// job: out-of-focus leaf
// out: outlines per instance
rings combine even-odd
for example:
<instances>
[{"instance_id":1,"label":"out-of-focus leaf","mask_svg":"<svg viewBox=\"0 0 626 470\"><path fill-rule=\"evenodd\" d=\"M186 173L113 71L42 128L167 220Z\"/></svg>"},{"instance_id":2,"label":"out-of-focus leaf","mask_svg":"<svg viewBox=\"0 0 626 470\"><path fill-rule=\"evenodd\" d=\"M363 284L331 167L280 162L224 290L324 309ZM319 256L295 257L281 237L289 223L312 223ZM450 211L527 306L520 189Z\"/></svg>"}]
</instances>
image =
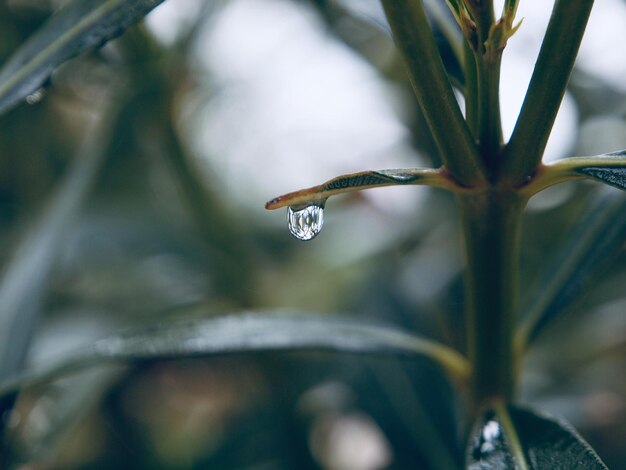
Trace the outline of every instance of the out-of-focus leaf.
<instances>
[{"instance_id":1,"label":"out-of-focus leaf","mask_svg":"<svg viewBox=\"0 0 626 470\"><path fill-rule=\"evenodd\" d=\"M472 431L467 454L467 467L472 470L499 470L504 469L529 470L558 469L579 470L608 469L595 452L569 424L522 408L501 406L484 414Z\"/></svg>"},{"instance_id":2,"label":"out-of-focus leaf","mask_svg":"<svg viewBox=\"0 0 626 470\"><path fill-rule=\"evenodd\" d=\"M442 431L441 423L445 418L439 408L439 414L432 412L433 403L425 403L424 398L414 387L406 370L396 361L391 361L384 365L372 363L370 368L376 383L380 388L390 406L412 439L412 444L428 464L428 468L447 470L455 470L460 467L457 457L456 439L446 439L446 435ZM438 397L443 396L439 388L436 393ZM437 416L436 422L433 415Z\"/></svg>"},{"instance_id":3,"label":"out-of-focus leaf","mask_svg":"<svg viewBox=\"0 0 626 470\"><path fill-rule=\"evenodd\" d=\"M83 147L78 151L72 167L58 189L56 194L45 207L40 217L25 235L5 268L0 285L0 376L0 380L13 376L20 371L34 331L40 309L39 304L44 293L53 262L56 258L68 227L75 216L94 182L104 156L104 141L108 128L108 116L106 112L87 134Z\"/></svg>"},{"instance_id":4,"label":"out-of-focus leaf","mask_svg":"<svg viewBox=\"0 0 626 470\"><path fill-rule=\"evenodd\" d=\"M68 442L79 421L100 399L120 371L103 368L89 371L64 380L59 386L52 389L49 394L39 398L36 405L37 409L32 411L24 417L26 430L25 434L29 435L26 445L26 454L30 464L49 465Z\"/></svg>"},{"instance_id":5,"label":"out-of-focus leaf","mask_svg":"<svg viewBox=\"0 0 626 470\"><path fill-rule=\"evenodd\" d=\"M469 365L464 357L445 345L413 335L398 329L348 320L309 314L291 315L276 313L236 315L218 318L163 323L148 329L110 337L96 342L91 346L56 362L35 368L0 384L0 396L22 387L47 381L74 370L105 363L126 361L157 360L273 350L286 350L319 349L355 353L388 354L407 356L427 356L440 363L453 377L465 380L469 372Z\"/></svg>"},{"instance_id":6,"label":"out-of-focus leaf","mask_svg":"<svg viewBox=\"0 0 626 470\"><path fill-rule=\"evenodd\" d=\"M367 23L369 23L389 36L391 36L391 29L387 20L381 4L379 1L348 0L336 0L336 2L344 9L352 15L363 20Z\"/></svg>"},{"instance_id":7,"label":"out-of-focus leaf","mask_svg":"<svg viewBox=\"0 0 626 470\"><path fill-rule=\"evenodd\" d=\"M164 0L75 0L56 14L9 58L0 71L0 113L3 113L35 91L44 84L56 67L88 48L100 46L108 40L117 36Z\"/></svg>"},{"instance_id":8,"label":"out-of-focus leaf","mask_svg":"<svg viewBox=\"0 0 626 470\"><path fill-rule=\"evenodd\" d=\"M546 264L546 268L526 297L527 305L525 315L516 334L516 347L522 349L536 338L543 328L565 310L597 277L605 267L611 255L617 252L623 244L626 237L626 200L623 195L614 191L608 191L599 195L580 218L576 226L569 230L568 238L562 243L558 251Z\"/></svg>"},{"instance_id":9,"label":"out-of-focus leaf","mask_svg":"<svg viewBox=\"0 0 626 470\"><path fill-rule=\"evenodd\" d=\"M462 40L459 28L454 18L442 3L438 0L425 0L426 11L430 20L438 47L441 53L446 69L457 84L462 85L464 81L461 64L462 50ZM351 15L362 20L391 37L391 30L380 0L334 0L338 5Z\"/></svg>"}]
</instances>

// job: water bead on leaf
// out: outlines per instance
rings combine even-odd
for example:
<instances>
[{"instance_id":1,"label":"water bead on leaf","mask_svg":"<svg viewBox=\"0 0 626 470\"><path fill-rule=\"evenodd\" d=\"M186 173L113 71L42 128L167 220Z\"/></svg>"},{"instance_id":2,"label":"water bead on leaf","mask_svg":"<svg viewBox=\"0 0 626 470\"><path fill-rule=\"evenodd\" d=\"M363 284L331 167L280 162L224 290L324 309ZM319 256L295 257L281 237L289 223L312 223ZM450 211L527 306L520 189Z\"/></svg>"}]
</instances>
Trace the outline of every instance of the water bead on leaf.
<instances>
[{"instance_id":1,"label":"water bead on leaf","mask_svg":"<svg viewBox=\"0 0 626 470\"><path fill-rule=\"evenodd\" d=\"M292 235L300 240L306 241L312 239L320 233L323 225L323 207L317 204L312 204L303 208L290 206L287 213L288 225L289 230Z\"/></svg>"}]
</instances>

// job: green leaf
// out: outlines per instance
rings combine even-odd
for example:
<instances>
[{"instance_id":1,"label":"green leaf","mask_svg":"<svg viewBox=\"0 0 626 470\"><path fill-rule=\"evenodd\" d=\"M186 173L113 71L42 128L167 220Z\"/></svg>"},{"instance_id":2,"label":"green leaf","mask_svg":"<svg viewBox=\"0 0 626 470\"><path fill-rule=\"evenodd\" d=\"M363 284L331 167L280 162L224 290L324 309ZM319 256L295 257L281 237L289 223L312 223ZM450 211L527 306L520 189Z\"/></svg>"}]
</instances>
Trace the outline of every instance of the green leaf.
<instances>
[{"instance_id":1,"label":"green leaf","mask_svg":"<svg viewBox=\"0 0 626 470\"><path fill-rule=\"evenodd\" d=\"M607 191L594 199L576 225L570 229L567 238L556 253L546 262L544 270L526 296L525 313L515 337L516 348L521 351L538 336L544 328L567 309L575 299L589 287L605 269L613 254L617 252L623 244L626 236L626 218L622 216L626 210L626 200L622 194L614 191Z\"/></svg>"},{"instance_id":2,"label":"green leaf","mask_svg":"<svg viewBox=\"0 0 626 470\"><path fill-rule=\"evenodd\" d=\"M487 411L479 420L472 431L467 452L468 468L472 470L499 470L503 469L534 470L552 469L583 470L608 469L596 453L568 423L523 408L498 406L493 410Z\"/></svg>"},{"instance_id":3,"label":"green leaf","mask_svg":"<svg viewBox=\"0 0 626 470\"><path fill-rule=\"evenodd\" d=\"M105 140L108 136L109 115L105 113L98 122L89 128L83 147L78 151L71 168L46 206L39 217L25 233L6 265L0 284L0 369L0 381L20 371L40 314L40 303L45 293L52 267L63 243L68 227L77 215L95 180L104 156Z\"/></svg>"},{"instance_id":4,"label":"green leaf","mask_svg":"<svg viewBox=\"0 0 626 470\"><path fill-rule=\"evenodd\" d=\"M578 172L602 182L622 190L626 190L626 167L623 166L619 167L613 167L607 166L603 167L597 166L588 166L578 169ZM626 157L626 152L622 152L621 155Z\"/></svg>"},{"instance_id":5,"label":"green leaf","mask_svg":"<svg viewBox=\"0 0 626 470\"><path fill-rule=\"evenodd\" d=\"M363 322L316 315L292 315L277 313L231 315L220 318L165 322L146 329L108 337L53 363L37 367L0 384L0 396L25 386L45 382L75 370L113 362L173 359L188 357L284 350L288 351L308 349L340 351L350 353L387 354L411 357L426 356L438 362L455 378L465 380L469 373L468 363L459 353L439 343L419 337L395 328L369 324Z\"/></svg>"},{"instance_id":6,"label":"green leaf","mask_svg":"<svg viewBox=\"0 0 626 470\"><path fill-rule=\"evenodd\" d=\"M110 39L120 35L124 30L147 14L164 0L75 0L55 15L11 56L0 71L0 114L5 112L32 93L44 84L55 68L86 49L100 46Z\"/></svg>"},{"instance_id":7,"label":"green leaf","mask_svg":"<svg viewBox=\"0 0 626 470\"><path fill-rule=\"evenodd\" d=\"M582 157L572 157L559 160L541 168L535 177L522 191L526 192L529 196L537 193L550 186L582 177L589 177L622 190L626 190L626 150L618 151L594 156Z\"/></svg>"},{"instance_id":8,"label":"green leaf","mask_svg":"<svg viewBox=\"0 0 626 470\"><path fill-rule=\"evenodd\" d=\"M281 207L316 203L323 205L329 197L339 194L373 188L396 185L428 185L453 190L460 190L456 183L450 179L444 171L433 169L412 168L408 169L369 171L365 171L352 174L341 175L317 186L289 193L275 198L266 203L266 209L276 209Z\"/></svg>"}]
</instances>

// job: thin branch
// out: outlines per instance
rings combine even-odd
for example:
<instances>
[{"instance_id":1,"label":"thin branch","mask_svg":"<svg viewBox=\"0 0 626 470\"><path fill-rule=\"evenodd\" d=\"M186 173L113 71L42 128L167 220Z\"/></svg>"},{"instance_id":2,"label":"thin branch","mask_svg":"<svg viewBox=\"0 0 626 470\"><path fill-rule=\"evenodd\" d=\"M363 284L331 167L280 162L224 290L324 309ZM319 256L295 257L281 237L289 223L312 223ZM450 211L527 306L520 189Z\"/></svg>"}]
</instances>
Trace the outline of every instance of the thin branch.
<instances>
[{"instance_id":1,"label":"thin branch","mask_svg":"<svg viewBox=\"0 0 626 470\"><path fill-rule=\"evenodd\" d=\"M556 0L552 14L521 112L509 143L505 146L502 176L516 185L521 185L534 174L541 161L544 150L566 88L593 4L593 0Z\"/></svg>"},{"instance_id":2,"label":"thin branch","mask_svg":"<svg viewBox=\"0 0 626 470\"><path fill-rule=\"evenodd\" d=\"M392 30L394 39L404 58L408 71L410 80L420 106L435 140L445 166L454 176L457 181L466 186L478 185L484 181L482 166L476 145L455 98L424 11L421 0L383 0L383 5Z\"/></svg>"}]
</instances>

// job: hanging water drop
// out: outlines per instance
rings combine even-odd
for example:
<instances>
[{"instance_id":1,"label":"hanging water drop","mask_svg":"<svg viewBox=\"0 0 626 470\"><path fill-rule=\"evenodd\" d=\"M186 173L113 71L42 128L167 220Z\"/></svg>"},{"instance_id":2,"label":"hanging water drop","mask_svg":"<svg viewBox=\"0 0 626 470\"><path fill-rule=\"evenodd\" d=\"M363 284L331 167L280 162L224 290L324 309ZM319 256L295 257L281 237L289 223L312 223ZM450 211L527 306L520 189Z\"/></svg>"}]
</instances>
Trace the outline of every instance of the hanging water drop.
<instances>
[{"instance_id":1,"label":"hanging water drop","mask_svg":"<svg viewBox=\"0 0 626 470\"><path fill-rule=\"evenodd\" d=\"M289 206L287 214L289 232L295 237L304 241L310 240L317 236L321 230L323 225L323 207L317 204L313 204L302 208Z\"/></svg>"}]
</instances>

